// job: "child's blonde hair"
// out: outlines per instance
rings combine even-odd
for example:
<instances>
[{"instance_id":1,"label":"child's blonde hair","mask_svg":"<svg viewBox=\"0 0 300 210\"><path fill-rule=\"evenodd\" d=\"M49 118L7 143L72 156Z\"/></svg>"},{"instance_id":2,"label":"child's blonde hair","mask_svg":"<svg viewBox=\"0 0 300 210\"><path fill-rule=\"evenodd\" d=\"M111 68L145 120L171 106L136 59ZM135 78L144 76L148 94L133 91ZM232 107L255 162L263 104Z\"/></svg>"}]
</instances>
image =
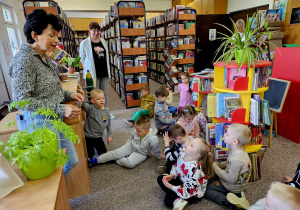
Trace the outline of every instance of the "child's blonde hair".
<instances>
[{"instance_id":1,"label":"child's blonde hair","mask_svg":"<svg viewBox=\"0 0 300 210\"><path fill-rule=\"evenodd\" d=\"M91 99L94 99L95 95L98 94L104 94L104 92L100 89L96 89L98 88L94 89L93 89L90 94Z\"/></svg>"},{"instance_id":2,"label":"child's blonde hair","mask_svg":"<svg viewBox=\"0 0 300 210\"><path fill-rule=\"evenodd\" d=\"M150 92L150 87L147 85L143 85L141 88L141 90L147 91Z\"/></svg>"},{"instance_id":3,"label":"child's blonde hair","mask_svg":"<svg viewBox=\"0 0 300 210\"><path fill-rule=\"evenodd\" d=\"M279 199L285 204L289 206L292 209L299 209L300 205L300 190L294 187L278 182L274 182L273 184L272 182L269 192L270 192Z\"/></svg>"},{"instance_id":4,"label":"child's blonde hair","mask_svg":"<svg viewBox=\"0 0 300 210\"><path fill-rule=\"evenodd\" d=\"M235 138L239 140L241 146L242 146L250 142L251 136L251 132L250 128L245 125L241 124L231 124L228 128L228 129L231 128L233 132L232 132Z\"/></svg>"},{"instance_id":5,"label":"child's blonde hair","mask_svg":"<svg viewBox=\"0 0 300 210\"><path fill-rule=\"evenodd\" d=\"M194 106L188 105L186 106L181 109L181 113L180 116L185 116L183 117L190 116L195 116L196 114L196 112Z\"/></svg>"},{"instance_id":6,"label":"child's blonde hair","mask_svg":"<svg viewBox=\"0 0 300 210\"><path fill-rule=\"evenodd\" d=\"M210 151L210 149L208 145L203 138L198 138L196 139L200 139L201 143L200 148L199 146L199 151L201 163L202 170L208 179L209 180L214 178L215 176L215 174L213 168L213 157Z\"/></svg>"},{"instance_id":7,"label":"child's blonde hair","mask_svg":"<svg viewBox=\"0 0 300 210\"><path fill-rule=\"evenodd\" d=\"M151 125L150 119L149 118L145 116L142 116L138 118L135 123L136 126L140 127L140 126L144 128L142 129L149 129Z\"/></svg>"},{"instance_id":8,"label":"child's blonde hair","mask_svg":"<svg viewBox=\"0 0 300 210\"><path fill-rule=\"evenodd\" d=\"M178 124L174 124L170 126L168 131L168 135L169 137L174 139L178 137L182 137L186 136L186 133L183 127Z\"/></svg>"}]
</instances>

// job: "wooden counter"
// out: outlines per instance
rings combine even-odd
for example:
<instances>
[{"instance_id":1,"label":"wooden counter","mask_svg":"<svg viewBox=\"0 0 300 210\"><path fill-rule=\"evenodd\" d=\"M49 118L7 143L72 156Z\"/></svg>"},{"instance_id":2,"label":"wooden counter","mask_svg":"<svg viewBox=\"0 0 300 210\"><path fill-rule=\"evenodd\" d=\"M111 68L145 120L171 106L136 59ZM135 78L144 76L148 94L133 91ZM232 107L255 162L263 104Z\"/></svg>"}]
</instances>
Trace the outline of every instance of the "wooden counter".
<instances>
[{"instance_id":1,"label":"wooden counter","mask_svg":"<svg viewBox=\"0 0 300 210\"><path fill-rule=\"evenodd\" d=\"M18 209L27 210L41 210L39 209L47 210L51 210L55 209L59 210L61 209L66 210L70 209L67 187L65 181L62 171L62 167L59 167L54 173L47 177L43 179L37 180L32 181L27 179L23 173L15 165L13 168L25 184L23 186L15 190L0 200L0 209L6 210L20 210Z\"/></svg>"},{"instance_id":2,"label":"wooden counter","mask_svg":"<svg viewBox=\"0 0 300 210\"><path fill-rule=\"evenodd\" d=\"M63 206L58 206L58 209L70 209L68 199L90 194L89 171L87 161L87 153L84 134L84 124L80 115L78 118L70 121L66 120L66 124L72 125L75 132L79 137L80 143L75 145L76 152L78 157L78 163L76 167L72 169L68 175L64 177L61 168L57 169L52 175L44 179L32 181L26 179L22 172L15 166L15 170L24 182L24 185L11 193L7 196L0 200L0 209L26 209L27 205L31 209L56 209L55 205L61 202ZM10 128L6 127L3 130L3 125L10 121L16 120L16 114L21 112L13 112L5 116L5 118L0 121L0 138L3 140L8 140L12 133L18 130L16 125ZM69 82L62 82L63 89L75 92L77 91L78 78L68 78ZM7 208L7 199L8 197L13 208ZM68 208L64 208L62 207L67 203ZM67 196L64 195L66 192ZM47 191L52 191L48 193Z\"/></svg>"}]
</instances>

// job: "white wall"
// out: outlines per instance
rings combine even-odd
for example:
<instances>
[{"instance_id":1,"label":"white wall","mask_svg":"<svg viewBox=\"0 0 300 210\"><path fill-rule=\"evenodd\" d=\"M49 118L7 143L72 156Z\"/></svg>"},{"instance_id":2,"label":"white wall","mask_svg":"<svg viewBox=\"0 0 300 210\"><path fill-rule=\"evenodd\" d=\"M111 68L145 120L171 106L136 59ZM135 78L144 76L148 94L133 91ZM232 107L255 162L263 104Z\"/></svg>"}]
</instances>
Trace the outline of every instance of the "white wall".
<instances>
[{"instance_id":1,"label":"white wall","mask_svg":"<svg viewBox=\"0 0 300 210\"><path fill-rule=\"evenodd\" d=\"M81 11L86 10L108 12L110 7L114 5L114 2L117 2L117 0L56 0L56 1L60 7L61 6L63 10L77 10ZM172 7L172 0L144 0L145 8L146 6L146 11L164 11Z\"/></svg>"},{"instance_id":2,"label":"white wall","mask_svg":"<svg viewBox=\"0 0 300 210\"><path fill-rule=\"evenodd\" d=\"M231 12L243 10L248 9L255 7L261 6L269 4L269 8L271 9L273 8L273 4L274 0L228 0L228 6L227 13L231 13Z\"/></svg>"}]
</instances>

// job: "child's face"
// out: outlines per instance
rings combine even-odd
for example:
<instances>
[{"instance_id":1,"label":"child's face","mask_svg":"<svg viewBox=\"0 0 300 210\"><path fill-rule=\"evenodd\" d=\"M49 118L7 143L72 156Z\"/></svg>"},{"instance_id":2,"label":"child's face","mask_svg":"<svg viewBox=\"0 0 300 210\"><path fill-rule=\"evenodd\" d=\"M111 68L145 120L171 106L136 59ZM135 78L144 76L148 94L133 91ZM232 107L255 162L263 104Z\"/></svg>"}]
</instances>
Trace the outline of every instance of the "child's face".
<instances>
[{"instance_id":1,"label":"child's face","mask_svg":"<svg viewBox=\"0 0 300 210\"><path fill-rule=\"evenodd\" d=\"M189 81L188 77L181 75L181 79L182 83L187 84L189 83Z\"/></svg>"},{"instance_id":2,"label":"child's face","mask_svg":"<svg viewBox=\"0 0 300 210\"><path fill-rule=\"evenodd\" d=\"M92 99L91 98L91 102L97 107L100 108L100 109L104 107L105 103L105 98L103 93L96 93Z\"/></svg>"},{"instance_id":3,"label":"child's face","mask_svg":"<svg viewBox=\"0 0 300 210\"><path fill-rule=\"evenodd\" d=\"M193 140L186 143L182 150L186 155L197 157L198 160L200 155L199 153L199 150L201 142L201 139L197 138L195 139L193 139Z\"/></svg>"},{"instance_id":4,"label":"child's face","mask_svg":"<svg viewBox=\"0 0 300 210\"><path fill-rule=\"evenodd\" d=\"M193 115L185 115L187 116L183 116L183 118L186 122L191 123L193 120L195 116Z\"/></svg>"},{"instance_id":5,"label":"child's face","mask_svg":"<svg viewBox=\"0 0 300 210\"><path fill-rule=\"evenodd\" d=\"M170 91L170 88L168 87L165 88L167 89L165 90Z\"/></svg>"},{"instance_id":6,"label":"child's face","mask_svg":"<svg viewBox=\"0 0 300 210\"><path fill-rule=\"evenodd\" d=\"M135 125L136 133L139 137L142 137L146 135L149 131L149 129L145 129L143 126L139 126Z\"/></svg>"},{"instance_id":7,"label":"child's face","mask_svg":"<svg viewBox=\"0 0 300 210\"><path fill-rule=\"evenodd\" d=\"M143 90L141 90L142 97L143 96L145 96L149 94L149 91Z\"/></svg>"},{"instance_id":8,"label":"child's face","mask_svg":"<svg viewBox=\"0 0 300 210\"><path fill-rule=\"evenodd\" d=\"M235 138L233 134L234 130L233 132L233 129L229 126L226 133L224 135L224 142L229 145L232 145L234 140L235 140Z\"/></svg>"},{"instance_id":9,"label":"child's face","mask_svg":"<svg viewBox=\"0 0 300 210\"><path fill-rule=\"evenodd\" d=\"M158 96L157 98L159 102L164 103L166 102L167 98L167 96Z\"/></svg>"}]
</instances>

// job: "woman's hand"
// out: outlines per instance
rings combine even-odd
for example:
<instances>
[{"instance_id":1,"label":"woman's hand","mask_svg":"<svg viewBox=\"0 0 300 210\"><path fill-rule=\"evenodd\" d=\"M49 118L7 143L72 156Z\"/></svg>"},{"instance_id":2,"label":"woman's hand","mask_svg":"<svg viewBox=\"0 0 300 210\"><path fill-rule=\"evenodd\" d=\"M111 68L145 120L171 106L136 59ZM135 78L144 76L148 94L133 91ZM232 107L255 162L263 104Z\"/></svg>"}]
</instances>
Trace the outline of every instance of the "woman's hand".
<instances>
[{"instance_id":1,"label":"woman's hand","mask_svg":"<svg viewBox=\"0 0 300 210\"><path fill-rule=\"evenodd\" d=\"M84 100L84 98L82 94L78 93L72 93L71 96L72 99L78 101L79 102L83 102Z\"/></svg>"},{"instance_id":2,"label":"woman's hand","mask_svg":"<svg viewBox=\"0 0 300 210\"><path fill-rule=\"evenodd\" d=\"M73 105L69 104L65 104L65 111L64 116L68 118L74 118L80 115L81 111L82 110Z\"/></svg>"}]
</instances>

